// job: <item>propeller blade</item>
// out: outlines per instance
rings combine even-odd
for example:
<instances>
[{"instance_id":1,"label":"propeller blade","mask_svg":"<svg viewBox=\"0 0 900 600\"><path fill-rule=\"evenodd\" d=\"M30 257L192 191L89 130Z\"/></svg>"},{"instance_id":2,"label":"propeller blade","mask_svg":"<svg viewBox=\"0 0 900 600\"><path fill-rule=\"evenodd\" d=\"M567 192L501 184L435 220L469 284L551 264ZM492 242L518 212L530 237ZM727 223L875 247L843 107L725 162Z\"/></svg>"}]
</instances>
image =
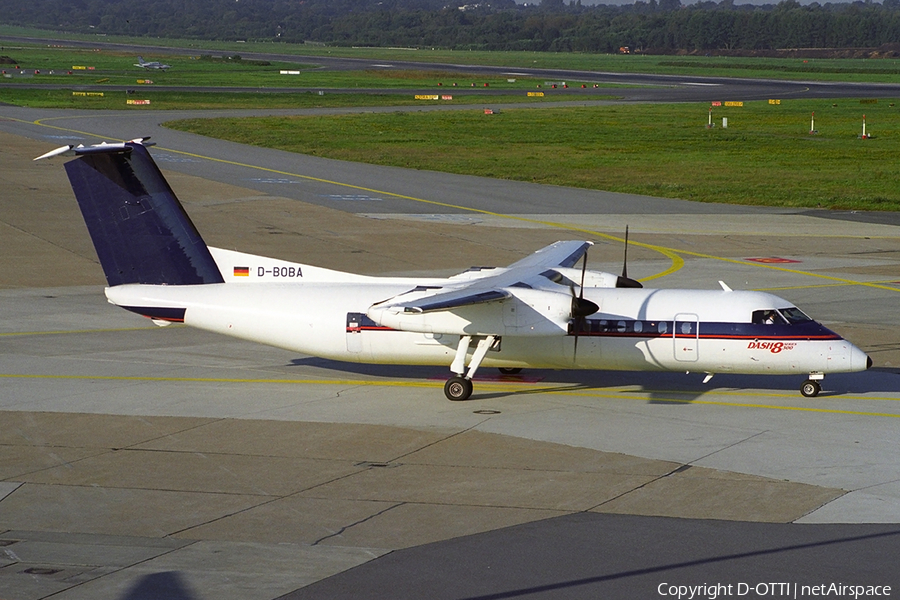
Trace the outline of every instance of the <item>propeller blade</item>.
<instances>
[{"instance_id":1,"label":"propeller blade","mask_svg":"<svg viewBox=\"0 0 900 600\"><path fill-rule=\"evenodd\" d=\"M586 273L587 251L585 251L582 262L582 269L580 285L579 299L583 299L584 282Z\"/></svg>"},{"instance_id":2,"label":"propeller blade","mask_svg":"<svg viewBox=\"0 0 900 600\"><path fill-rule=\"evenodd\" d=\"M619 276L621 277L617 277L616 288L643 288L643 285L638 281L633 279Z\"/></svg>"},{"instance_id":3,"label":"propeller blade","mask_svg":"<svg viewBox=\"0 0 900 600\"><path fill-rule=\"evenodd\" d=\"M616 284L616 288L643 288L643 285L639 281L632 279L627 276L627 255L628 249L629 227L626 225L624 245L624 257L622 275L617 278Z\"/></svg>"},{"instance_id":4,"label":"propeller blade","mask_svg":"<svg viewBox=\"0 0 900 600\"><path fill-rule=\"evenodd\" d=\"M573 297L571 310L573 319L574 337L573 362L577 360L577 352L579 335L584 325L585 317L586 317L599 311L599 306L590 300L585 300L583 296L586 272L587 252L584 253L582 264L582 269L579 294L575 297L574 288L571 289Z\"/></svg>"},{"instance_id":5,"label":"propeller blade","mask_svg":"<svg viewBox=\"0 0 900 600\"><path fill-rule=\"evenodd\" d=\"M574 287L569 287L572 294L572 305L571 310L572 318L576 320L576 325L578 320L595 313L599 310L599 306L590 300L585 300L583 296L586 271L587 253L584 253L579 293L576 297ZM576 327L576 337L578 332Z\"/></svg>"},{"instance_id":6,"label":"propeller blade","mask_svg":"<svg viewBox=\"0 0 900 600\"><path fill-rule=\"evenodd\" d=\"M579 331L581 327L580 319L575 319L574 324L574 342L573 359L573 363L577 361L577 351L578 347Z\"/></svg>"}]
</instances>

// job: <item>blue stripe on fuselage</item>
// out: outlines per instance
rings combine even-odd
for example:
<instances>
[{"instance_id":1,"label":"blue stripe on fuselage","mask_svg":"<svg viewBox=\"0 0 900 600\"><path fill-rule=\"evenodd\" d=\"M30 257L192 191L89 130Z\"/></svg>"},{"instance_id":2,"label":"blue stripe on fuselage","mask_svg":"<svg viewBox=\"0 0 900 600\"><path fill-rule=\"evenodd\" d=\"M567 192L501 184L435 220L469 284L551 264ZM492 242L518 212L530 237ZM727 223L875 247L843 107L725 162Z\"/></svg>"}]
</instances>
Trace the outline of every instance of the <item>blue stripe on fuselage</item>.
<instances>
[{"instance_id":1,"label":"blue stripe on fuselage","mask_svg":"<svg viewBox=\"0 0 900 600\"><path fill-rule=\"evenodd\" d=\"M767 324L679 321L658 321L606 318L604 319L586 319L577 335L584 336L652 338L667 337L685 337L706 339L763 340L838 340L842 338L837 334L814 321L791 324ZM568 334L574 336L574 324L570 322Z\"/></svg>"}]
</instances>

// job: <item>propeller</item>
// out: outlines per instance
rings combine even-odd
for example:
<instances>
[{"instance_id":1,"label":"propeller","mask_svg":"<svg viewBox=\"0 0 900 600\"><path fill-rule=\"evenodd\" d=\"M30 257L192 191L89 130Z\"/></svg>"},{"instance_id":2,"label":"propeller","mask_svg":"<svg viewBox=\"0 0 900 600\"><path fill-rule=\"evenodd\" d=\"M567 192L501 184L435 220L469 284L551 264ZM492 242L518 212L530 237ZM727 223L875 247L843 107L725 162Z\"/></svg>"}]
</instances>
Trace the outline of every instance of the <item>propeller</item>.
<instances>
[{"instance_id":1,"label":"propeller","mask_svg":"<svg viewBox=\"0 0 900 600\"><path fill-rule=\"evenodd\" d=\"M578 338L586 317L599 311L600 306L589 300L585 300L583 296L587 257L586 250L583 259L579 293L576 297L574 287L570 287L572 295L572 302L571 311L573 320L574 338L574 346L573 361L577 356Z\"/></svg>"},{"instance_id":2,"label":"propeller","mask_svg":"<svg viewBox=\"0 0 900 600\"><path fill-rule=\"evenodd\" d=\"M629 229L626 224L624 247L624 255L622 275L617 278L616 285L617 288L642 288L643 286L639 281L632 279L627 276L627 255L628 245Z\"/></svg>"}]
</instances>

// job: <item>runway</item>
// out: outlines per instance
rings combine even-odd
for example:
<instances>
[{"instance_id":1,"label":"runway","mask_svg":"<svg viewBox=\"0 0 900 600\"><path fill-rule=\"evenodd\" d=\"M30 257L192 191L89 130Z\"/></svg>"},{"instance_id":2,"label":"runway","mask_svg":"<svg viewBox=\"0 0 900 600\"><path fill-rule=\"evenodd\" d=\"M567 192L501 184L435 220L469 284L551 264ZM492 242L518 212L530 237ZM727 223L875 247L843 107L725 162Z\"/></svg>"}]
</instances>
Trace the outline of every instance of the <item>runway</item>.
<instances>
[{"instance_id":1,"label":"runway","mask_svg":"<svg viewBox=\"0 0 900 600\"><path fill-rule=\"evenodd\" d=\"M796 210L711 205L344 163L204 139L157 126L178 114L45 111L0 107L2 265L0 269L0 445L0 598L473 598L661 597L660 584L753 583L900 585L893 558L900 549L900 469L896 461L900 354L895 332L900 236L893 214L872 219ZM30 159L60 144L135 137L154 135L154 154L208 244L369 274L455 272L474 264L507 264L556 239L595 238L592 268L618 271L625 223L633 233L629 274L655 286L765 289L787 298L871 354L877 367L866 373L827 377L819 399L801 398L795 378L718 375L706 386L697 374L538 371L507 379L485 372L470 402L448 403L441 392L445 369L359 366L296 355L174 326L161 329L103 302L103 278L59 161L32 163Z\"/></svg>"}]
</instances>

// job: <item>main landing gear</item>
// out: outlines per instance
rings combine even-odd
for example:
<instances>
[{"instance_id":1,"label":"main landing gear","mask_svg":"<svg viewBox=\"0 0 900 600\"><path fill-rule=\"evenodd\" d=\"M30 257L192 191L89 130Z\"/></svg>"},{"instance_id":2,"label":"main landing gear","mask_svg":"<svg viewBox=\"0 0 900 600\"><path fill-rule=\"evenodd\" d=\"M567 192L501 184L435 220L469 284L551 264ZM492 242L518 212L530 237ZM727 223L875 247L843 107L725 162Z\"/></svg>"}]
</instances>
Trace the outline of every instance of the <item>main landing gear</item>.
<instances>
[{"instance_id":1,"label":"main landing gear","mask_svg":"<svg viewBox=\"0 0 900 600\"><path fill-rule=\"evenodd\" d=\"M473 391L472 379L489 349L499 342L499 336L490 335L477 338L477 345L466 370L465 359L473 336L461 336L455 357L450 368L455 375L446 381L444 388L445 396L452 401L463 401L468 399Z\"/></svg>"},{"instance_id":2,"label":"main landing gear","mask_svg":"<svg viewBox=\"0 0 900 600\"><path fill-rule=\"evenodd\" d=\"M462 401L468 399L473 391L473 384L471 380L458 375L452 377L445 382L444 390L446 397L452 401Z\"/></svg>"}]
</instances>

